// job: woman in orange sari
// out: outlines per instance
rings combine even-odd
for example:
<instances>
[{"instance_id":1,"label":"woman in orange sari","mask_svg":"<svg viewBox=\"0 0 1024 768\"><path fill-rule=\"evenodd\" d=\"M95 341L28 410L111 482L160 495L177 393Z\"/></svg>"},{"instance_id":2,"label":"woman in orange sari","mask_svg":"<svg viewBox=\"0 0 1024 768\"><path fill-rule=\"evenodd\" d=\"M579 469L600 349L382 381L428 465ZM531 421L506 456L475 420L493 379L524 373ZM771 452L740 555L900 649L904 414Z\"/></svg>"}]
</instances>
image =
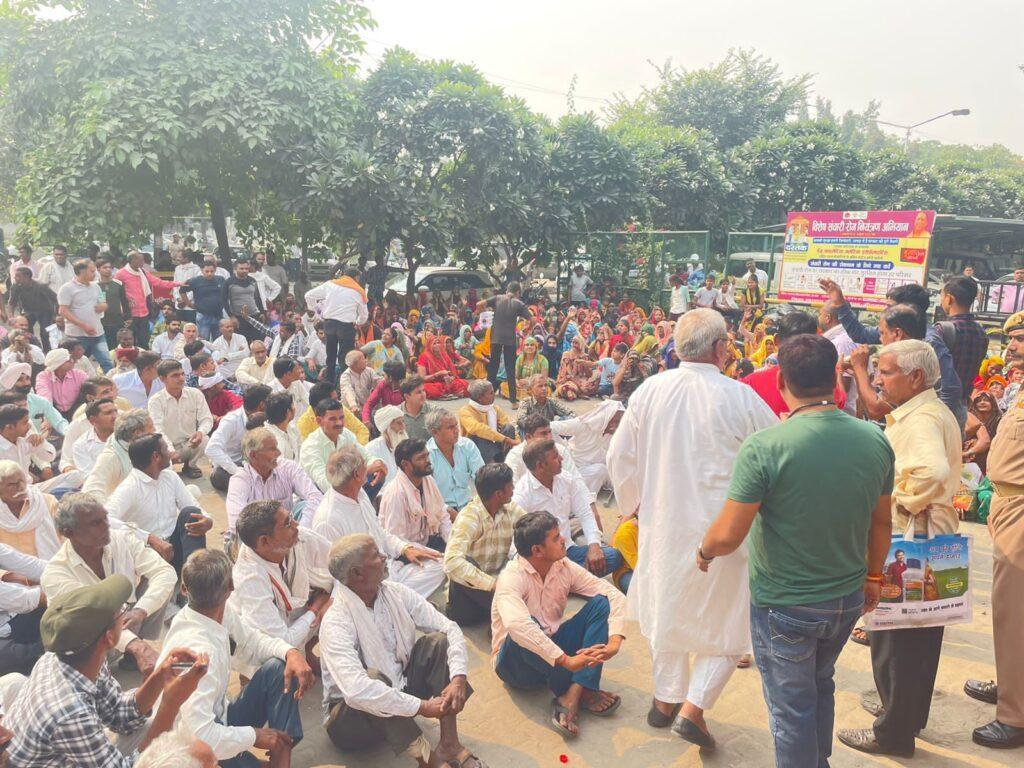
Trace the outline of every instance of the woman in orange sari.
<instances>
[{"instance_id":1,"label":"woman in orange sari","mask_svg":"<svg viewBox=\"0 0 1024 768\"><path fill-rule=\"evenodd\" d=\"M429 399L440 399L446 397L460 397L465 395L468 384L464 379L458 377L456 364L446 351L444 337L439 335L425 337L423 351L418 360L418 372L425 380L425 391Z\"/></svg>"}]
</instances>

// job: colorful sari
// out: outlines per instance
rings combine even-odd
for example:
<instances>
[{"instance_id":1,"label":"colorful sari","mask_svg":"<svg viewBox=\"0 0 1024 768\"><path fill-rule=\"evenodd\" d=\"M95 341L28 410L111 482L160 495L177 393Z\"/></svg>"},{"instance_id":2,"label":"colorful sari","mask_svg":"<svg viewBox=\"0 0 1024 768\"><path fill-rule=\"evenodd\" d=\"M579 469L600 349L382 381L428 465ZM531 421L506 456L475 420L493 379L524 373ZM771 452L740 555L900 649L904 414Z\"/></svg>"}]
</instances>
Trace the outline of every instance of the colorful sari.
<instances>
[{"instance_id":1,"label":"colorful sari","mask_svg":"<svg viewBox=\"0 0 1024 768\"><path fill-rule=\"evenodd\" d=\"M427 382L424 386L428 399L438 399L448 396L455 396L460 397L465 395L468 384L465 380L454 375L458 368L445 348L445 338L441 336L427 336L424 340L424 348L418 359L417 363L421 370L420 375L427 377L446 371L449 375L445 378ZM435 342L440 342L439 350L435 352L433 348Z\"/></svg>"}]
</instances>

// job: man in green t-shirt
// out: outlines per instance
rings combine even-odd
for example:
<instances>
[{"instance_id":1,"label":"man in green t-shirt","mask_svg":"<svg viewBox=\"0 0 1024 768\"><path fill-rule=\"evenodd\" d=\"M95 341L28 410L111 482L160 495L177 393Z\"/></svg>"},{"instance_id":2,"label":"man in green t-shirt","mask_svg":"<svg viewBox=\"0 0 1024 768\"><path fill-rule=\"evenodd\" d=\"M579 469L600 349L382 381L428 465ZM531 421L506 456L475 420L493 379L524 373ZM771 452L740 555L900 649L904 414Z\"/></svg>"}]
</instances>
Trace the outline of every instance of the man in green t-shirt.
<instances>
[{"instance_id":1,"label":"man in green t-shirt","mask_svg":"<svg viewBox=\"0 0 1024 768\"><path fill-rule=\"evenodd\" d=\"M893 487L894 453L880 429L837 410L833 396L838 358L835 347L823 337L804 333L791 339L779 352L779 389L790 411L786 421L747 437L735 460L727 501L697 550L698 567L707 572L715 557L729 554L748 540L751 601L751 634L775 741L776 764L788 768L818 768L831 756L834 713L834 665L859 615L876 607L892 530L890 495Z\"/></svg>"}]
</instances>

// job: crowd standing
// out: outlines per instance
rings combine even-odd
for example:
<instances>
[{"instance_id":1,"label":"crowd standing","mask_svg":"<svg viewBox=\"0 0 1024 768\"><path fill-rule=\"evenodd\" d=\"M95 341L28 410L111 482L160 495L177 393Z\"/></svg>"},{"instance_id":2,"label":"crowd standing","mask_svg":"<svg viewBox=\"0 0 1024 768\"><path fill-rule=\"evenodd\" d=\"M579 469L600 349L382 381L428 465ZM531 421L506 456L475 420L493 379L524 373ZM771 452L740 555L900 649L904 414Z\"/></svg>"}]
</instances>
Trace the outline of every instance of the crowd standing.
<instances>
[{"instance_id":1,"label":"crowd standing","mask_svg":"<svg viewBox=\"0 0 1024 768\"><path fill-rule=\"evenodd\" d=\"M161 278L141 251L120 259L93 246L77 259L60 245L41 258L27 245L7 267L0 334L0 741L11 766L256 766L262 749L273 766L287 766L305 728L318 727L343 751L386 745L422 766L485 766L459 736L459 717L472 695L464 626L489 624L492 672L511 689L549 688L551 727L568 740L619 710L623 698L600 683L626 638L627 614L638 619L653 662L652 700L645 722L710 751L717 746L707 718L736 668L757 663L779 767L827 766L834 742L834 664L849 639L870 645L876 688L862 703L876 718L872 729L839 729L838 740L862 752L909 757L928 718L943 628L866 631L855 624L878 603L892 531L955 533L961 518L953 505L964 463L976 465L993 488L988 519L996 552L992 598L998 682L966 681L966 694L997 705L995 719L974 731L974 741L993 748L1024 745L1024 683L1016 657L1024 642L1019 592L1024 586L1024 480L1017 397L1024 374L1024 312L1008 319L1005 357L988 357L989 339L971 313L978 286L966 275L948 279L940 295L946 321L930 324L928 291L912 284L893 288L877 326L862 324L835 281L820 284L828 299L816 314L767 302L768 275L751 261L739 281L682 264L669 278L670 305L645 310L629 294L574 267L564 304L524 293L514 280L500 291L405 298L384 294L380 263L366 272L354 267L307 291L266 253L225 263L172 238L173 279ZM214 521L193 481L205 477L225 498L227 525L222 542L209 537ZM323 685L322 720L303 723L297 704L319 677ZM603 494L614 494L621 516L607 531L597 510ZM125 692L111 673L114 667L139 669L143 684ZM415 718L437 719L440 736L433 744ZM572 594L584 598L580 610L565 616ZM228 697L233 671L241 677L241 693ZM437 402L469 398L456 412Z\"/></svg>"}]
</instances>

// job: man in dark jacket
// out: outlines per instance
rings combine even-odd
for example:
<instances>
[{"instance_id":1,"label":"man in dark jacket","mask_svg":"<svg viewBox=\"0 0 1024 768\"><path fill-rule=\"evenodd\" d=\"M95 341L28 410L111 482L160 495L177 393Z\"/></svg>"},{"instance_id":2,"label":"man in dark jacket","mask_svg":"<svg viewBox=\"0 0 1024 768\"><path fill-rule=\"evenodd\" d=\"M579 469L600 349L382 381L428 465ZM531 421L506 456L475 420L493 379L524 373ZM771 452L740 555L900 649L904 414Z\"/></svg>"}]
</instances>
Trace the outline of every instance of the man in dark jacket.
<instances>
[{"instance_id":1,"label":"man in dark jacket","mask_svg":"<svg viewBox=\"0 0 1024 768\"><path fill-rule=\"evenodd\" d=\"M517 350L516 325L520 317L528 321L534 320L525 304L520 300L521 288L519 283L513 282L508 285L506 294L493 297L487 301L487 306L495 311L491 330L491 354L488 366L488 378L497 393L499 390L497 375L503 357L509 393L509 399L514 407L518 406L516 383L516 354Z\"/></svg>"}]
</instances>

